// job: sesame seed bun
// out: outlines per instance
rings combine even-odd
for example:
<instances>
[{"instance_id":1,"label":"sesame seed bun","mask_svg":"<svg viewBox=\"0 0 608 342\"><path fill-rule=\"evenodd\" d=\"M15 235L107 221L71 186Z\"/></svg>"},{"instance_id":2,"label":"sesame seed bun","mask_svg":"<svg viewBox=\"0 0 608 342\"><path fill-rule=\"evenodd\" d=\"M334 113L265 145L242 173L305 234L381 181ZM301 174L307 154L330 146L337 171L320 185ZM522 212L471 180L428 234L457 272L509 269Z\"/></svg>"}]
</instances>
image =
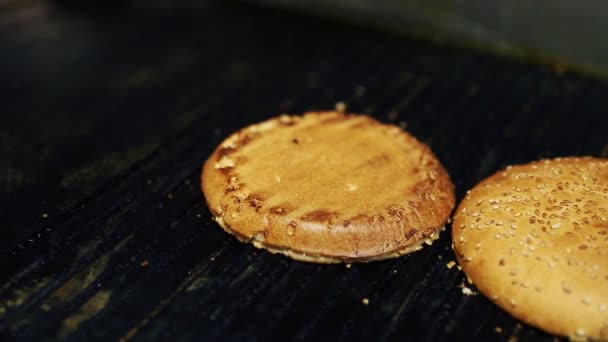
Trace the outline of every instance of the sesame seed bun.
<instances>
[{"instance_id":1,"label":"sesame seed bun","mask_svg":"<svg viewBox=\"0 0 608 342\"><path fill-rule=\"evenodd\" d=\"M455 202L453 186L447 173L428 147L396 126L382 124L368 116L344 114L337 112L314 112L299 116L280 116L245 128L231 135L219 145L203 166L202 187L207 203L215 219L221 227L241 240L274 253L281 253L297 260L322 263L369 261L394 257L420 249L425 242L431 244L448 219Z\"/></svg>"},{"instance_id":2,"label":"sesame seed bun","mask_svg":"<svg viewBox=\"0 0 608 342\"><path fill-rule=\"evenodd\" d=\"M510 167L484 180L468 192L456 211L452 228L453 248L464 272L482 293L516 318L551 333L577 339L595 339L608 340L608 159L586 158L559 158Z\"/></svg>"}]
</instances>

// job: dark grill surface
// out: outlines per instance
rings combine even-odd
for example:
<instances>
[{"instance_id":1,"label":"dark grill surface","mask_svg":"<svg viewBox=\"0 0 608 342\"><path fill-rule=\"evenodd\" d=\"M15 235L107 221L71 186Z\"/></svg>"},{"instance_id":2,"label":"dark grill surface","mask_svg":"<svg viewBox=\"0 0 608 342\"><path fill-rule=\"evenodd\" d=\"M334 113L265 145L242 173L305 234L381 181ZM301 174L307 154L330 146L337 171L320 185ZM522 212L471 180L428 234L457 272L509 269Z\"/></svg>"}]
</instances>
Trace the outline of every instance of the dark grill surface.
<instances>
[{"instance_id":1,"label":"dark grill surface","mask_svg":"<svg viewBox=\"0 0 608 342\"><path fill-rule=\"evenodd\" d=\"M208 1L113 1L99 9L89 2L67 1L0 1L0 106L0 218L0 338L19 340L89 339L246 340L453 340L458 337L477 340L551 340L552 336L517 322L482 296L464 296L459 286L465 280L462 273L445 265L454 258L450 246L450 227L435 244L411 255L387 261L351 265L317 265L298 262L239 243L211 220L199 188L200 167L217 143L235 129L280 113L332 108L337 100L346 102L350 111L368 113L385 122L400 124L432 147L456 184L458 200L479 180L502 167L543 157L608 154L608 86L600 81L468 51L432 45L340 24L236 3L221 4Z\"/></svg>"}]
</instances>

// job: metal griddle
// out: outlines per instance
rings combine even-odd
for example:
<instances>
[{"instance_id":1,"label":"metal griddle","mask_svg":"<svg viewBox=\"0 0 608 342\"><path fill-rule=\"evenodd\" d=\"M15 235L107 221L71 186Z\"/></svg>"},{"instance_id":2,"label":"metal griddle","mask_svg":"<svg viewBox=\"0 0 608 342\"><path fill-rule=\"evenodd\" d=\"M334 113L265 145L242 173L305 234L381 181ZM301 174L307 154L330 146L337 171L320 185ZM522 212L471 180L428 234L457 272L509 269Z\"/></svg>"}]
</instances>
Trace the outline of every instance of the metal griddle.
<instances>
[{"instance_id":1,"label":"metal griddle","mask_svg":"<svg viewBox=\"0 0 608 342\"><path fill-rule=\"evenodd\" d=\"M0 153L0 214L3 222L0 238L0 340L247 340L456 340L553 340L551 336L514 320L482 296L463 296L464 274L445 265L454 258L450 246L450 226L430 248L397 259L350 266L301 263L239 243L212 221L199 188L200 165L223 138L240 127L280 113L332 108L337 101L345 101L350 111L369 113L380 120L402 125L433 148L455 182L458 200L480 179L507 165L545 157L608 154L608 84L593 79L459 49L443 47L326 21L237 3L148 1L114 2L102 9L76 2L29 1L7 2L0 14L1 98Z\"/></svg>"}]
</instances>

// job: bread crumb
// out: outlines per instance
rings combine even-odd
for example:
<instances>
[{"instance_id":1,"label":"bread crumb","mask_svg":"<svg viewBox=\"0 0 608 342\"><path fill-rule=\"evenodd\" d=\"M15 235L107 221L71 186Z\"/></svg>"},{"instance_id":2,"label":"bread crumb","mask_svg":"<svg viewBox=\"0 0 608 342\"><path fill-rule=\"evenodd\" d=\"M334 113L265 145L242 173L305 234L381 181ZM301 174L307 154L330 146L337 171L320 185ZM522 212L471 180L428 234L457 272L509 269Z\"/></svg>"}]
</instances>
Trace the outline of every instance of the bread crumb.
<instances>
[{"instance_id":1,"label":"bread crumb","mask_svg":"<svg viewBox=\"0 0 608 342\"><path fill-rule=\"evenodd\" d=\"M284 113L279 116L279 122L283 124L289 124L293 122L294 120L289 114L285 113Z\"/></svg>"},{"instance_id":2,"label":"bread crumb","mask_svg":"<svg viewBox=\"0 0 608 342\"><path fill-rule=\"evenodd\" d=\"M468 296L472 296L477 294L469 288L465 286L463 286L462 290L462 294Z\"/></svg>"},{"instance_id":3,"label":"bread crumb","mask_svg":"<svg viewBox=\"0 0 608 342\"><path fill-rule=\"evenodd\" d=\"M495 330L495 332L500 334L500 332L501 334L503 330L502 329L500 326L496 326L494 330Z\"/></svg>"},{"instance_id":4,"label":"bread crumb","mask_svg":"<svg viewBox=\"0 0 608 342\"><path fill-rule=\"evenodd\" d=\"M335 110L338 112L343 113L345 112L347 107L345 103L341 101L337 102L336 102L335 106Z\"/></svg>"},{"instance_id":5,"label":"bread crumb","mask_svg":"<svg viewBox=\"0 0 608 342\"><path fill-rule=\"evenodd\" d=\"M457 286L460 288L463 295L470 296L477 295L478 293L467 287L464 282L462 282Z\"/></svg>"},{"instance_id":6,"label":"bread crumb","mask_svg":"<svg viewBox=\"0 0 608 342\"><path fill-rule=\"evenodd\" d=\"M451 262L448 262L446 266L447 266L448 269L451 269L457 264L453 261L449 261Z\"/></svg>"},{"instance_id":7,"label":"bread crumb","mask_svg":"<svg viewBox=\"0 0 608 342\"><path fill-rule=\"evenodd\" d=\"M348 269L350 269L352 265L353 264L348 263L344 265L346 266L345 267Z\"/></svg>"},{"instance_id":8,"label":"bread crumb","mask_svg":"<svg viewBox=\"0 0 608 342\"><path fill-rule=\"evenodd\" d=\"M369 300L368 298L364 298L363 297L362 302L364 305L368 305L370 301Z\"/></svg>"}]
</instances>

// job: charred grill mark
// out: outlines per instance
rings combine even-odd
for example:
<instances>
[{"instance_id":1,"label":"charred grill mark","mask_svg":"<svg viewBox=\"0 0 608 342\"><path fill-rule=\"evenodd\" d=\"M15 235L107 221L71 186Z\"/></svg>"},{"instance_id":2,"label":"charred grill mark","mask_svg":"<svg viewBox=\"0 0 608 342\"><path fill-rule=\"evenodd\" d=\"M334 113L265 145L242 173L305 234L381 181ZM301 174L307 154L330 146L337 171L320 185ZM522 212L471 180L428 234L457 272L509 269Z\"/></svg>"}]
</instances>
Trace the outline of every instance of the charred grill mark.
<instances>
[{"instance_id":1,"label":"charred grill mark","mask_svg":"<svg viewBox=\"0 0 608 342\"><path fill-rule=\"evenodd\" d=\"M403 209L401 208L389 208L387 211L389 215L389 216L396 217L399 219L403 219Z\"/></svg>"},{"instance_id":2,"label":"charred grill mark","mask_svg":"<svg viewBox=\"0 0 608 342\"><path fill-rule=\"evenodd\" d=\"M228 185L225 190L224 193L227 194L231 192L235 191L239 189L238 185Z\"/></svg>"},{"instance_id":3,"label":"charred grill mark","mask_svg":"<svg viewBox=\"0 0 608 342\"><path fill-rule=\"evenodd\" d=\"M259 211L262 207L264 199L259 195L255 194L251 194L246 198L246 203L247 201L248 205L254 208L256 212L260 212Z\"/></svg>"},{"instance_id":4,"label":"charred grill mark","mask_svg":"<svg viewBox=\"0 0 608 342\"><path fill-rule=\"evenodd\" d=\"M269 209L269 212L272 214L280 216L283 216L289 213L292 209L287 208L283 206L277 206Z\"/></svg>"},{"instance_id":5,"label":"charred grill mark","mask_svg":"<svg viewBox=\"0 0 608 342\"><path fill-rule=\"evenodd\" d=\"M406 239L408 240L415 236L418 232L418 230L413 228L408 231L406 231L404 235L405 235Z\"/></svg>"},{"instance_id":6,"label":"charred grill mark","mask_svg":"<svg viewBox=\"0 0 608 342\"><path fill-rule=\"evenodd\" d=\"M244 184L239 182L237 176L233 174L229 174L227 177L228 179L228 183L224 191L225 194L238 190L242 188Z\"/></svg>"},{"instance_id":7,"label":"charred grill mark","mask_svg":"<svg viewBox=\"0 0 608 342\"><path fill-rule=\"evenodd\" d=\"M253 137L252 135L244 134L238 142L239 142L237 149L246 145L253 139Z\"/></svg>"},{"instance_id":8,"label":"charred grill mark","mask_svg":"<svg viewBox=\"0 0 608 342\"><path fill-rule=\"evenodd\" d=\"M220 147L217 152L216 156L216 160L218 161L222 159L225 156L232 153L236 150L234 147L230 147Z\"/></svg>"},{"instance_id":9,"label":"charred grill mark","mask_svg":"<svg viewBox=\"0 0 608 342\"><path fill-rule=\"evenodd\" d=\"M333 216L337 216L338 214L339 213L334 213L324 209L319 209L307 213L302 216L301 220L309 222L329 222Z\"/></svg>"},{"instance_id":10,"label":"charred grill mark","mask_svg":"<svg viewBox=\"0 0 608 342\"><path fill-rule=\"evenodd\" d=\"M245 133L241 133L231 144L226 146L222 146L217 149L216 155L216 159L219 161L225 156L232 154L240 150L243 146L247 145L252 139L254 137L250 134Z\"/></svg>"},{"instance_id":11,"label":"charred grill mark","mask_svg":"<svg viewBox=\"0 0 608 342\"><path fill-rule=\"evenodd\" d=\"M243 200L244 199L242 194L236 193L236 194L231 196L231 197L236 205L240 205Z\"/></svg>"}]
</instances>

